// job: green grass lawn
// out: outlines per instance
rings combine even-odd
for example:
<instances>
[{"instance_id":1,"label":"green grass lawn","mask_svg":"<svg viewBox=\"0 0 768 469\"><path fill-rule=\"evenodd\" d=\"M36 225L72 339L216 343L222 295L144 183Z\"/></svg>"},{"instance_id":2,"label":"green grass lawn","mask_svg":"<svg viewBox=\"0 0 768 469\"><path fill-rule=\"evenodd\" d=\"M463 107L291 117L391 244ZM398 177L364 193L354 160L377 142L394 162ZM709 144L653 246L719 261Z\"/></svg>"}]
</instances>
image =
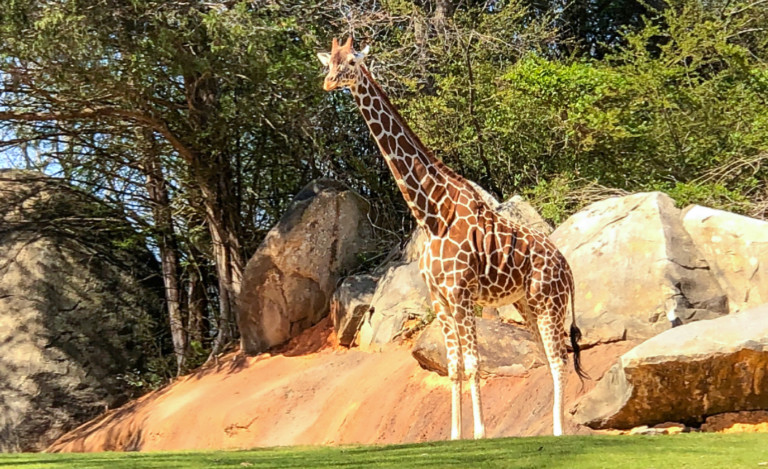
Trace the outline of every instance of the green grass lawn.
<instances>
[{"instance_id":1,"label":"green grass lawn","mask_svg":"<svg viewBox=\"0 0 768 469\"><path fill-rule=\"evenodd\" d=\"M609 468L613 469L650 468L753 468L768 467L768 434L684 434L672 436L582 436L492 439L478 441L440 442L423 444L341 447L289 447L236 451L204 451L140 453L52 454L0 454L0 468L102 468L117 469L140 468L289 468L342 467L488 467L511 468Z\"/></svg>"}]
</instances>

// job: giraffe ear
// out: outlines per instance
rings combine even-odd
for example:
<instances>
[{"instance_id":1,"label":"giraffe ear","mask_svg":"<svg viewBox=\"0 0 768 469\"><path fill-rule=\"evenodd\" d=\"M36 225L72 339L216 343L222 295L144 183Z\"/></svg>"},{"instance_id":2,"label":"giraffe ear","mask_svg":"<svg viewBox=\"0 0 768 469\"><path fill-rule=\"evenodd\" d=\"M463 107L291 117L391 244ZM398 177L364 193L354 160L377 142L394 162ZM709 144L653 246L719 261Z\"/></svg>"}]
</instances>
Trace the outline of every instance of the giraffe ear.
<instances>
[{"instance_id":1,"label":"giraffe ear","mask_svg":"<svg viewBox=\"0 0 768 469\"><path fill-rule=\"evenodd\" d=\"M323 65L327 67L329 65L330 61L330 54L328 53L317 53L317 56L320 61Z\"/></svg>"},{"instance_id":2,"label":"giraffe ear","mask_svg":"<svg viewBox=\"0 0 768 469\"><path fill-rule=\"evenodd\" d=\"M370 49L370 45L366 45L362 51L358 52L355 53L355 60L359 62L363 60L367 55Z\"/></svg>"}]
</instances>

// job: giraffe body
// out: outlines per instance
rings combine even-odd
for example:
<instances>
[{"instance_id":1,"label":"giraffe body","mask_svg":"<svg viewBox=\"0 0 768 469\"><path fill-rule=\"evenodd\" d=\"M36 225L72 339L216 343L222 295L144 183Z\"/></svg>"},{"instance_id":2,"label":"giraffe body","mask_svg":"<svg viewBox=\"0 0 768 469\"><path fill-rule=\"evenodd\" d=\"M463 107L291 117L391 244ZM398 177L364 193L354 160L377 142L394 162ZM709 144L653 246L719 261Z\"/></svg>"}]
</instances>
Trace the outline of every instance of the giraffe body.
<instances>
[{"instance_id":1,"label":"giraffe body","mask_svg":"<svg viewBox=\"0 0 768 469\"><path fill-rule=\"evenodd\" d=\"M462 380L469 380L472 395L475 439L485 436L478 370L479 361L474 306L498 306L514 304L543 347L548 360L554 383L553 434L562 435L563 393L565 364L567 359L565 322L569 306L573 310L573 280L571 271L564 257L544 234L514 222L500 215L475 185L458 175L433 156L410 129L362 63L365 54L352 50L351 37L343 47L334 39L331 54L318 54L319 59L331 66L323 87L328 91L342 87L349 88L399 187L416 220L429 234L420 261L420 269L430 292L432 306L442 329L448 357L448 374L452 382L452 439L461 438L461 408ZM575 352L574 362L579 376L584 376L579 364L578 329L574 323L571 327L571 342Z\"/></svg>"}]
</instances>

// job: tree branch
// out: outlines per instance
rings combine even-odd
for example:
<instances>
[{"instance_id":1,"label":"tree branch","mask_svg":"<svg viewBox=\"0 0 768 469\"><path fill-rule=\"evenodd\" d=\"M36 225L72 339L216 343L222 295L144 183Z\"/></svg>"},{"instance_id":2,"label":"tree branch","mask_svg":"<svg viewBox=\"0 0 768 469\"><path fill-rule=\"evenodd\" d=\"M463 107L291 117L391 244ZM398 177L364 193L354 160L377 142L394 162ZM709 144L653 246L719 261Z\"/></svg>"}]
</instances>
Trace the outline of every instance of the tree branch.
<instances>
[{"instance_id":1,"label":"tree branch","mask_svg":"<svg viewBox=\"0 0 768 469\"><path fill-rule=\"evenodd\" d=\"M116 117L142 124L162 135L188 164L195 165L196 161L195 153L190 149L171 131L163 120L150 116L141 112L109 107L87 107L79 111L63 112L24 112L0 111L0 120L36 122L78 120L78 119L95 120L106 117Z\"/></svg>"}]
</instances>

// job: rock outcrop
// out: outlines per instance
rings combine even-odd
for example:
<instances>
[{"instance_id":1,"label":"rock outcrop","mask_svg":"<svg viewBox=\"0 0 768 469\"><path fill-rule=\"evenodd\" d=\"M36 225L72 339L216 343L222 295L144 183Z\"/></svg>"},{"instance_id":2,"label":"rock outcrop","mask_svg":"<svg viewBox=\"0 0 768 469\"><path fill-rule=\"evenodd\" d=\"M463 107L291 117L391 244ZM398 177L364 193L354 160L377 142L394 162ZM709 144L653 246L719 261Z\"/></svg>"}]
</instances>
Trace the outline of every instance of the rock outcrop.
<instances>
[{"instance_id":1,"label":"rock outcrop","mask_svg":"<svg viewBox=\"0 0 768 469\"><path fill-rule=\"evenodd\" d=\"M683 225L681 213L667 195L653 192L608 199L593 204L571 217L552 234L551 238L568 260L575 278L577 320L584 334L585 343L609 342L625 338L636 339L648 338L670 327L669 316L687 321L712 318L729 312L726 297L701 253L697 249Z\"/></svg>"},{"instance_id":2,"label":"rock outcrop","mask_svg":"<svg viewBox=\"0 0 768 469\"><path fill-rule=\"evenodd\" d=\"M531 204L526 201L519 195L515 195L506 201L498 205L497 209L501 214L510 219L519 223L548 235L552 233L553 229L536 210Z\"/></svg>"},{"instance_id":3,"label":"rock outcrop","mask_svg":"<svg viewBox=\"0 0 768 469\"><path fill-rule=\"evenodd\" d=\"M368 205L364 199L341 184L328 180L319 180L309 184L298 193L291 206L275 227L271 230L247 264L238 301L238 324L241 335L241 347L245 353L256 354L290 339L317 322L328 313L331 298L340 277L359 263L358 255L366 251L371 240L371 228L367 217Z\"/></svg>"},{"instance_id":4,"label":"rock outcrop","mask_svg":"<svg viewBox=\"0 0 768 469\"><path fill-rule=\"evenodd\" d=\"M696 322L666 331L646 341L624 354L577 406L575 417L577 422L595 428L616 428L623 429L670 421L692 424L701 423L708 416L728 412L768 409L768 304L750 310L707 321Z\"/></svg>"},{"instance_id":5,"label":"rock outcrop","mask_svg":"<svg viewBox=\"0 0 768 469\"><path fill-rule=\"evenodd\" d=\"M370 275L355 275L346 278L334 293L331 301L330 316L340 345L348 346L352 345L360 328L363 319L371 308L371 301L377 285L377 277Z\"/></svg>"},{"instance_id":6,"label":"rock outcrop","mask_svg":"<svg viewBox=\"0 0 768 469\"><path fill-rule=\"evenodd\" d=\"M521 376L531 369L545 364L546 360L539 346L527 330L491 319L477 318L478 342L480 361L479 369L482 376L494 375L499 376ZM445 345L441 329L437 321L433 321L422 333L412 348L411 353L423 368L436 372L442 375L447 375L447 362Z\"/></svg>"},{"instance_id":7,"label":"rock outcrop","mask_svg":"<svg viewBox=\"0 0 768 469\"><path fill-rule=\"evenodd\" d=\"M733 312L768 303L768 222L723 211L695 205L687 208L683 211L683 224L696 246L703 256L728 298L729 310Z\"/></svg>"},{"instance_id":8,"label":"rock outcrop","mask_svg":"<svg viewBox=\"0 0 768 469\"><path fill-rule=\"evenodd\" d=\"M730 433L768 433L768 411L764 410L759 410L755 411L749 411L731 412L709 416L701 427L701 431L707 432Z\"/></svg>"},{"instance_id":9,"label":"rock outcrop","mask_svg":"<svg viewBox=\"0 0 768 469\"><path fill-rule=\"evenodd\" d=\"M399 263L388 268L379 280L372 298L370 312L364 319L360 331L358 343L361 349L366 350L374 349L378 346L392 341L402 330L406 322L411 319L425 320L430 313L431 309L428 290L419 270L418 261L407 263Z\"/></svg>"},{"instance_id":10,"label":"rock outcrop","mask_svg":"<svg viewBox=\"0 0 768 469\"><path fill-rule=\"evenodd\" d=\"M128 398L130 387L122 377L131 371L145 369L147 356L154 353L155 324L163 328L162 291L158 266L139 236L121 216L96 199L60 181L36 173L4 170L0 177L0 451L40 451L60 435L109 408L120 404Z\"/></svg>"}]
</instances>

